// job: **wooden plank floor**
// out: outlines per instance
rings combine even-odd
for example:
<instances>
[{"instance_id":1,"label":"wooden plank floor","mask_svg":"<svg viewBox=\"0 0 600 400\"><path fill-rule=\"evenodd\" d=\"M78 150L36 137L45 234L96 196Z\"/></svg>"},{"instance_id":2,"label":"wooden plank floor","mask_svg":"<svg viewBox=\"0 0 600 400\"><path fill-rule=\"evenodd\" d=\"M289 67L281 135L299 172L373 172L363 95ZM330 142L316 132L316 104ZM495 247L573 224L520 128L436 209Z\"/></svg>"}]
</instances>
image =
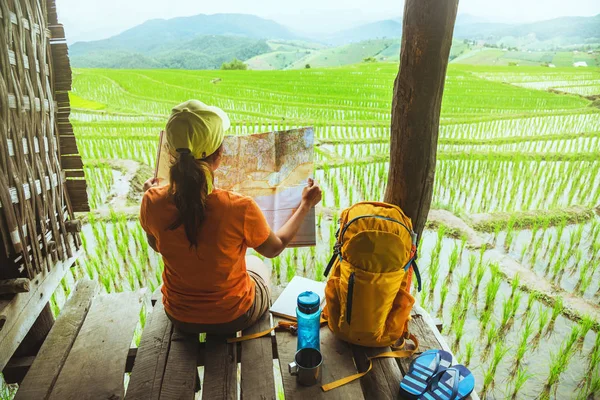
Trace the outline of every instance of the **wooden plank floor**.
<instances>
[{"instance_id":1,"label":"wooden plank floor","mask_svg":"<svg viewBox=\"0 0 600 400\"><path fill-rule=\"evenodd\" d=\"M66 360L89 310L92 299L96 293L98 287L97 283L88 279L82 279L77 284L70 298L63 308L33 362L15 397L15 400L36 399L46 399L51 391Z\"/></svg>"},{"instance_id":2,"label":"wooden plank floor","mask_svg":"<svg viewBox=\"0 0 600 400\"><path fill-rule=\"evenodd\" d=\"M283 388L286 399L333 399L348 400L352 399L394 400L399 398L399 383L413 358L401 359L374 359L371 372L360 379L328 392L323 392L319 385L308 387L297 385L295 377L289 374L287 365L292 361L296 351L297 337L286 331L278 331L273 335L229 345L225 336L207 335L201 358L195 362L204 365L201 398L213 400L251 400L256 399L265 400L276 399L275 378L273 371L274 360L279 363L282 377ZM193 354L199 354L197 347L184 340L178 344L179 339L164 312L162 301L157 301L142 338L127 394L127 399L158 399L193 398L195 389L192 384L195 371ZM321 347L324 357L322 372L322 385L368 369L368 357L390 350L389 348L372 348L350 345L336 338L326 326L321 331ZM420 340L420 352L433 348L449 349L427 312L417 307L413 311L413 319L408 327ZM244 332L245 335L265 330L271 327L271 317L266 313L257 324ZM176 365L183 366L181 372L170 371L169 360L185 359ZM176 387L179 391L165 390L164 384ZM478 400L477 394L472 394L470 400ZM280 319L274 318L274 324L278 323Z\"/></svg>"},{"instance_id":3,"label":"wooden plank floor","mask_svg":"<svg viewBox=\"0 0 600 400\"><path fill-rule=\"evenodd\" d=\"M307 387L297 384L296 378L288 373L288 364L293 361L297 346L297 338L286 331L276 333L277 347L286 400L293 399L337 399L344 400L365 398L358 380L328 392L323 392L319 385ZM326 326L320 329L321 349L323 355L322 378L322 383L326 383L355 374L357 370L352 357L352 350L350 345L337 339Z\"/></svg>"},{"instance_id":4,"label":"wooden plank floor","mask_svg":"<svg viewBox=\"0 0 600 400\"><path fill-rule=\"evenodd\" d=\"M142 301L138 292L124 292L115 294L101 295L95 297L79 333L60 373L50 396L51 400L74 398L72 394L77 394L76 399L116 399L123 398L124 392L123 382L128 351L133 337L134 330L138 322Z\"/></svg>"}]
</instances>

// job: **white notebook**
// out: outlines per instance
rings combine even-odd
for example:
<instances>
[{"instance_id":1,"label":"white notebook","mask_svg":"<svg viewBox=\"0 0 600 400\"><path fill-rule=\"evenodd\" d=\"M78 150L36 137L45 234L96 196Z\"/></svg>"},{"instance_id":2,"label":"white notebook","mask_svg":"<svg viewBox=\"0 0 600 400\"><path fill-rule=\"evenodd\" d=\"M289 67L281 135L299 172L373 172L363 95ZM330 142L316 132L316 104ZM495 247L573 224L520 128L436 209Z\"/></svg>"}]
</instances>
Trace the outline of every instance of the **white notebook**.
<instances>
[{"instance_id":1,"label":"white notebook","mask_svg":"<svg viewBox=\"0 0 600 400\"><path fill-rule=\"evenodd\" d=\"M320 282L298 276L295 276L288 284L281 294L271 307L270 312L275 315L285 318L296 320L297 296L304 291L311 291L319 295L321 302L321 309L325 299L325 282Z\"/></svg>"}]
</instances>

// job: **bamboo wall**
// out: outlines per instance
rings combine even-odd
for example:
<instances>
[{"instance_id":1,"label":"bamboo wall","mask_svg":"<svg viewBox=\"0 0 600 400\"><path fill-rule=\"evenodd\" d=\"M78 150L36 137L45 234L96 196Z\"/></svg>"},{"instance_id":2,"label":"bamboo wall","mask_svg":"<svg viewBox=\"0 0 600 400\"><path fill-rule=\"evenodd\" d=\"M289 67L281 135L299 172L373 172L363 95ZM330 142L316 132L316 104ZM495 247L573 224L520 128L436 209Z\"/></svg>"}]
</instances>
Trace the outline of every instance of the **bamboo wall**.
<instances>
[{"instance_id":1,"label":"bamboo wall","mask_svg":"<svg viewBox=\"0 0 600 400\"><path fill-rule=\"evenodd\" d=\"M71 72L63 27L58 22L54 0L0 0L0 279L25 276L31 279L45 268L50 269L55 262L71 257L78 244L77 227L73 220L73 211L88 211L86 188L81 162L69 117L70 109L68 93L71 87Z\"/></svg>"}]
</instances>

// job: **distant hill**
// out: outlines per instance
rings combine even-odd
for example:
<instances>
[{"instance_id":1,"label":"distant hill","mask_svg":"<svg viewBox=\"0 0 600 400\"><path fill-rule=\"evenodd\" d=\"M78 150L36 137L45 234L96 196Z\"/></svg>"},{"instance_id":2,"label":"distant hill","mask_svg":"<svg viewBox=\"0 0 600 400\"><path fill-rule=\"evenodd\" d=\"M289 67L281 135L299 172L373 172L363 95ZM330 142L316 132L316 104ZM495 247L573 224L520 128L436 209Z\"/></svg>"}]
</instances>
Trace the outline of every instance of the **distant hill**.
<instances>
[{"instance_id":1,"label":"distant hill","mask_svg":"<svg viewBox=\"0 0 600 400\"><path fill-rule=\"evenodd\" d=\"M108 39L90 42L78 42L70 47L71 62L74 67L122 68L139 68L217 69L224 62L237 58L247 63L251 69L290 69L310 67L340 66L360 62L367 58L382 61L397 61L399 56L402 28L401 18L393 18L361 25L319 38L320 43L306 41L278 23L252 15L238 14L224 14L206 15L202 14L190 17L151 20ZM593 17L568 17L526 24L509 24L489 22L482 18L460 13L455 26L455 38L450 56L451 61L479 64L538 63L550 62L555 56L547 53L569 50L591 50L600 48L600 15ZM483 46L480 41L485 42L485 47L497 47L497 52L479 52ZM558 60L567 59L559 55Z\"/></svg>"},{"instance_id":2,"label":"distant hill","mask_svg":"<svg viewBox=\"0 0 600 400\"><path fill-rule=\"evenodd\" d=\"M156 68L179 69L219 69L222 63L230 61L234 58L245 60L272 50L265 40L232 36L212 35L210 36L197 36L190 40L179 42L169 42L148 50L134 51L122 47L96 49L83 53L79 52L71 56L71 62L73 66L81 68L128 68L145 69Z\"/></svg>"},{"instance_id":3,"label":"distant hill","mask_svg":"<svg viewBox=\"0 0 600 400\"><path fill-rule=\"evenodd\" d=\"M228 61L234 57L244 60L271 50L265 39L282 39L291 40L299 38L286 28L276 22L251 15L241 14L223 14L207 15L201 14L190 17L182 17L165 20L161 19L149 20L120 34L107 39L89 42L78 42L69 47L72 64L76 67L141 68L219 68L221 60Z\"/></svg>"},{"instance_id":4,"label":"distant hill","mask_svg":"<svg viewBox=\"0 0 600 400\"><path fill-rule=\"evenodd\" d=\"M592 17L564 17L532 23L520 24L478 23L456 24L454 36L460 39L483 40L489 43L503 44L509 46L517 46L525 48L537 49L563 47L586 44L596 44L600 42L600 14Z\"/></svg>"},{"instance_id":5,"label":"distant hill","mask_svg":"<svg viewBox=\"0 0 600 400\"><path fill-rule=\"evenodd\" d=\"M326 42L337 45L344 44L372 39L391 38L399 38L402 33L402 22L398 20L392 20L390 19L366 24L353 28L341 31L331 36L324 38Z\"/></svg>"}]
</instances>

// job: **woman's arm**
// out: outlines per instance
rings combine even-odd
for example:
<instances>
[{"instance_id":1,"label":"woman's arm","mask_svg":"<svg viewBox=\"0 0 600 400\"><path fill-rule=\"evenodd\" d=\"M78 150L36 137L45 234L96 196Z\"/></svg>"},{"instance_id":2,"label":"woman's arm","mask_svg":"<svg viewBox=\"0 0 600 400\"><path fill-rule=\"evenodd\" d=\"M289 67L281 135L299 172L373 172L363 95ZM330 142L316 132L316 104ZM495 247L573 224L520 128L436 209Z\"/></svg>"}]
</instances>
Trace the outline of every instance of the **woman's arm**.
<instances>
[{"instance_id":1,"label":"woman's arm","mask_svg":"<svg viewBox=\"0 0 600 400\"><path fill-rule=\"evenodd\" d=\"M149 189L159 184L159 179L157 178L151 178L144 182L143 187L143 193L144 193ZM147 239L149 245L154 251L158 252L156 245L156 238L152 235L150 233L146 233Z\"/></svg>"},{"instance_id":2,"label":"woman's arm","mask_svg":"<svg viewBox=\"0 0 600 400\"><path fill-rule=\"evenodd\" d=\"M322 195L320 187L314 183L314 179L309 179L308 185L304 188L300 205L289 220L276 232L271 231L269 236L266 241L255 249L260 254L269 258L273 258L279 255L287 246L297 233L304 219L312 207L320 202Z\"/></svg>"},{"instance_id":3,"label":"woman's arm","mask_svg":"<svg viewBox=\"0 0 600 400\"><path fill-rule=\"evenodd\" d=\"M158 250L156 246L156 238L152 235L148 233L147 234L147 240L149 245L154 251L158 252Z\"/></svg>"}]
</instances>

